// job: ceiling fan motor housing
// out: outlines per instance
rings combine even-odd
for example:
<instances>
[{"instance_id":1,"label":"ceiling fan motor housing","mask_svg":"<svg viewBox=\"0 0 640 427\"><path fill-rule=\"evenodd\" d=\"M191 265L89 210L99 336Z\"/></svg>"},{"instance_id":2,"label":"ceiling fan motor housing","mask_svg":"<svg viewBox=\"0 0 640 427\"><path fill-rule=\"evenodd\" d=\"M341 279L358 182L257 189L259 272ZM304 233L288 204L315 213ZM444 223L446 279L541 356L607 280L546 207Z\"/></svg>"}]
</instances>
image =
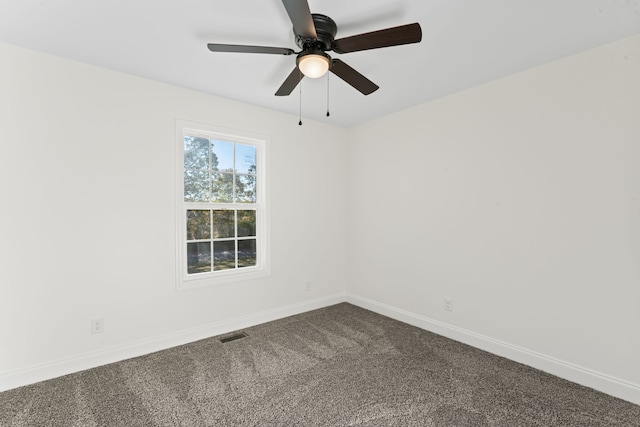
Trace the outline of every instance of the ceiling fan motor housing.
<instances>
[{"instance_id":1,"label":"ceiling fan motor housing","mask_svg":"<svg viewBox=\"0 0 640 427\"><path fill-rule=\"evenodd\" d=\"M337 33L337 25L331 18L325 15L313 13L312 16L316 31L317 39L312 40L302 37L294 32L296 45L303 50L311 50L315 49L324 51L331 50L332 44Z\"/></svg>"}]
</instances>

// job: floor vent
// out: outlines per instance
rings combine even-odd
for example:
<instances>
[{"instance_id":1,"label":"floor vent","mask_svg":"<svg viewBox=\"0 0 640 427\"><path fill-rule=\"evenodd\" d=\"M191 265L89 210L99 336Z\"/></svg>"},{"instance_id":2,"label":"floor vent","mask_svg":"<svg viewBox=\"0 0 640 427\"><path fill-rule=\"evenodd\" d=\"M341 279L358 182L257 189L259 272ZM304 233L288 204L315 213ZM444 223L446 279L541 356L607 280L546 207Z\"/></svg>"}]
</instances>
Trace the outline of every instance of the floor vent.
<instances>
[{"instance_id":1,"label":"floor vent","mask_svg":"<svg viewBox=\"0 0 640 427\"><path fill-rule=\"evenodd\" d=\"M248 336L246 333L242 332L240 333L239 333L222 338L219 340L221 343L225 343L233 341L244 338Z\"/></svg>"}]
</instances>

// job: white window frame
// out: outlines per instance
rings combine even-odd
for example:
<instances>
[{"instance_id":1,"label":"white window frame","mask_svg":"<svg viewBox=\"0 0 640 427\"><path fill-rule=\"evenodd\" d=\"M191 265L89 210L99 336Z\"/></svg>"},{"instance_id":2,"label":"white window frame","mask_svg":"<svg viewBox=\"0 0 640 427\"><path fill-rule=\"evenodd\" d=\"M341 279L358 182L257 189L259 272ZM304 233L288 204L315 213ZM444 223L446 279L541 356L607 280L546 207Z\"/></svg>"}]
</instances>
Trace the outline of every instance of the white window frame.
<instances>
[{"instance_id":1,"label":"white window frame","mask_svg":"<svg viewBox=\"0 0 640 427\"><path fill-rule=\"evenodd\" d=\"M249 280L264 277L270 275L269 248L269 212L267 205L269 187L268 182L268 153L269 137L264 135L179 119L176 122L176 244L176 276L177 290L208 286L240 280ZM184 135L199 136L248 145L256 146L256 203L249 204L245 203L192 203L184 201ZM256 229L256 266L192 274L187 273L186 209L211 209L215 207L233 209L243 209L249 206L255 207L257 212Z\"/></svg>"}]
</instances>

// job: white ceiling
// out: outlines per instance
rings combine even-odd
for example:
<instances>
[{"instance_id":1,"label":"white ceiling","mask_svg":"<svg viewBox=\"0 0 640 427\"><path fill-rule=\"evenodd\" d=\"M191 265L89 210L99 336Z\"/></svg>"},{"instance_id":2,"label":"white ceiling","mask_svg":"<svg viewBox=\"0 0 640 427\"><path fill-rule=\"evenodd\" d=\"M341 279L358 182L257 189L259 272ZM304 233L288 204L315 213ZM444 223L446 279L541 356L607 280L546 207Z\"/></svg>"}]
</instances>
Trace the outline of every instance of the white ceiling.
<instances>
[{"instance_id":1,"label":"white ceiling","mask_svg":"<svg viewBox=\"0 0 640 427\"><path fill-rule=\"evenodd\" d=\"M338 55L332 53L379 85L380 89L369 96L365 96L330 74L330 118L325 117L327 98L326 79L304 79L302 89L302 116L342 126L350 126L616 40L640 33L640 0L308 0L311 11L331 16L339 26L337 38L415 22L422 25L423 41L417 44ZM280 0L0 0L0 41L281 111L297 116L300 103L298 88L289 97L275 97L274 93L295 65L295 56L229 53L212 53L205 47L208 42L288 47L296 50L290 20Z\"/></svg>"}]
</instances>

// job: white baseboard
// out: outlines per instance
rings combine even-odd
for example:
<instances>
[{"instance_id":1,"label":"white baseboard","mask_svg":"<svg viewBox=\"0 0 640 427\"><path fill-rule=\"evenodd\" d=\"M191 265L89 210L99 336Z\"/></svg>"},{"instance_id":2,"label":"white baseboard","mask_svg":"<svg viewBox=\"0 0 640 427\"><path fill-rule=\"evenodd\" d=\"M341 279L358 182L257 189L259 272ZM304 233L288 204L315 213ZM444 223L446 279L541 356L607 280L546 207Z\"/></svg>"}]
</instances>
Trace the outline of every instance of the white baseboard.
<instances>
[{"instance_id":1,"label":"white baseboard","mask_svg":"<svg viewBox=\"0 0 640 427\"><path fill-rule=\"evenodd\" d=\"M260 312L156 337L147 340L55 361L11 372L0 373L0 392L45 380L143 355L199 340L336 304L343 302L347 302L383 315L515 361L636 404L640 405L640 385L619 379L505 342L365 298L355 295L342 293Z\"/></svg>"},{"instance_id":2,"label":"white baseboard","mask_svg":"<svg viewBox=\"0 0 640 427\"><path fill-rule=\"evenodd\" d=\"M290 316L344 302L347 294L340 293L333 295L247 315L172 333L129 344L80 355L75 357L58 360L26 368L16 371L0 373L0 392L45 380L143 355L249 327Z\"/></svg>"},{"instance_id":3,"label":"white baseboard","mask_svg":"<svg viewBox=\"0 0 640 427\"><path fill-rule=\"evenodd\" d=\"M570 381L602 392L636 404L640 405L640 385L632 383L616 378L539 353L435 320L365 298L347 293L347 302L374 312L438 334L506 358L540 370Z\"/></svg>"}]
</instances>

